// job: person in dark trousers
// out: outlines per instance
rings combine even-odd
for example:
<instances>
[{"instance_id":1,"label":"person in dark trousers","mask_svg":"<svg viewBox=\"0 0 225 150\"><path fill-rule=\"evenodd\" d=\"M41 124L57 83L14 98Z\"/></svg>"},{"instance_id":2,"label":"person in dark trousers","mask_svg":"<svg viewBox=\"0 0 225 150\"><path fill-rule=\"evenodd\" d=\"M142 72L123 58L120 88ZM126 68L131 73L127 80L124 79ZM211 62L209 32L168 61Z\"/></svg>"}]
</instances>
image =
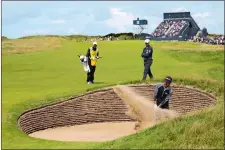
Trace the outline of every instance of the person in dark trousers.
<instances>
[{"instance_id":1,"label":"person in dark trousers","mask_svg":"<svg viewBox=\"0 0 225 150\"><path fill-rule=\"evenodd\" d=\"M172 89L170 85L171 85L172 79L170 76L167 76L165 79L164 83L162 83L156 84L154 92L154 102L156 106L161 108L164 109L169 109L169 102L171 101L170 99L172 95Z\"/></svg>"},{"instance_id":2,"label":"person in dark trousers","mask_svg":"<svg viewBox=\"0 0 225 150\"><path fill-rule=\"evenodd\" d=\"M93 42L93 46L88 49L86 56L88 59L88 63L90 70L91 71L87 73L87 80L86 80L88 84L93 84L94 82L94 75L96 68L97 60L99 57L99 52L97 46L97 42Z\"/></svg>"},{"instance_id":3,"label":"person in dark trousers","mask_svg":"<svg viewBox=\"0 0 225 150\"><path fill-rule=\"evenodd\" d=\"M144 48L141 56L143 58L144 62L144 72L142 80L146 80L147 75L149 75L150 79L153 79L153 75L151 71L151 68L150 68L152 64L153 60L152 57L153 53L153 49L150 45L149 42L151 41L148 39L146 39L145 42L146 47Z\"/></svg>"}]
</instances>

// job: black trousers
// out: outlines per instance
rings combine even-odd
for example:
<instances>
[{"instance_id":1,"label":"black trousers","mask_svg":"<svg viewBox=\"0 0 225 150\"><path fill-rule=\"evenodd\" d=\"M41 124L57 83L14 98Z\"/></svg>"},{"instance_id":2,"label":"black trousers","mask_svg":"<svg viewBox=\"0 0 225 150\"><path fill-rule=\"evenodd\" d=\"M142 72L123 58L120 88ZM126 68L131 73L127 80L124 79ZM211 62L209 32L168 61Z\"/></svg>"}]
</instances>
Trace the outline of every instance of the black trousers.
<instances>
[{"instance_id":1,"label":"black trousers","mask_svg":"<svg viewBox=\"0 0 225 150\"><path fill-rule=\"evenodd\" d=\"M153 60L151 59L147 59L149 60L144 60L144 71L142 80L146 80L147 75L149 75L150 79L151 77L152 79L153 75L151 71L151 68L150 68L152 64Z\"/></svg>"},{"instance_id":2,"label":"black trousers","mask_svg":"<svg viewBox=\"0 0 225 150\"><path fill-rule=\"evenodd\" d=\"M160 108L165 109L169 109L169 102L167 100L167 102L163 104ZM157 100L156 104L157 102L157 106L159 106L161 104L163 100Z\"/></svg>"},{"instance_id":3,"label":"black trousers","mask_svg":"<svg viewBox=\"0 0 225 150\"><path fill-rule=\"evenodd\" d=\"M94 75L96 67L97 66L93 66L89 65L90 70L91 71L87 73L87 82L93 82L94 80Z\"/></svg>"}]
</instances>

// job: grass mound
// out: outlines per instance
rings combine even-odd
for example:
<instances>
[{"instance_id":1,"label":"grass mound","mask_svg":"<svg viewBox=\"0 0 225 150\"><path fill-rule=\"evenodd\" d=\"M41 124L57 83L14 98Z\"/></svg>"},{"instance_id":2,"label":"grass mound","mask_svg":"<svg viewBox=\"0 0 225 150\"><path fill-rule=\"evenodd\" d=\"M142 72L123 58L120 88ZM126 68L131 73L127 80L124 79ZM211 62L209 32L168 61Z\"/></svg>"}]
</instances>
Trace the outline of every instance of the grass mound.
<instances>
[{"instance_id":1,"label":"grass mound","mask_svg":"<svg viewBox=\"0 0 225 150\"><path fill-rule=\"evenodd\" d=\"M28 38L20 39L16 39L4 40L2 43L2 52L3 54L8 53L20 53L35 52L45 50L50 50L54 49L59 48L62 46L63 38L59 37L41 37L37 36L37 37Z\"/></svg>"}]
</instances>

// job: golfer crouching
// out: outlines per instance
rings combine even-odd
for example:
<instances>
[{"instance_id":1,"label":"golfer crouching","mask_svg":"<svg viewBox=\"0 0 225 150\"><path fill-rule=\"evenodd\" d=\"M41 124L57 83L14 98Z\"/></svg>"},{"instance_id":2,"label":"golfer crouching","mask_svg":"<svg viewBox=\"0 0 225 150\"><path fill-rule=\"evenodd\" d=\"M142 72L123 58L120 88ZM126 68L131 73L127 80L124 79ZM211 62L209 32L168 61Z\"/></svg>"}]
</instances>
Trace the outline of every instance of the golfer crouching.
<instances>
[{"instance_id":1,"label":"golfer crouching","mask_svg":"<svg viewBox=\"0 0 225 150\"><path fill-rule=\"evenodd\" d=\"M169 102L171 101L170 99L172 94L172 90L171 86L170 86L172 82L172 78L169 76L167 76L164 81L164 83L162 83L156 84L154 92L154 99L155 107L158 107L164 109L169 109Z\"/></svg>"}]
</instances>

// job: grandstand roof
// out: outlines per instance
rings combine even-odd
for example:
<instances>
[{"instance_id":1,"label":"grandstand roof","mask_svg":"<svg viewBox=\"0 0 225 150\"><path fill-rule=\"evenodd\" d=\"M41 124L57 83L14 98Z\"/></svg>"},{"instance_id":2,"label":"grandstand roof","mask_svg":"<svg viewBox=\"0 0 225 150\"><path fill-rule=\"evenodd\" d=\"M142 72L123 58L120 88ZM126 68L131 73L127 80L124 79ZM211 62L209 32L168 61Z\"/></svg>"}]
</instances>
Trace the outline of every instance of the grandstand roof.
<instances>
[{"instance_id":1,"label":"grandstand roof","mask_svg":"<svg viewBox=\"0 0 225 150\"><path fill-rule=\"evenodd\" d=\"M164 19L171 19L186 18L191 18L191 16L190 12L171 12L167 13L163 13Z\"/></svg>"}]
</instances>

